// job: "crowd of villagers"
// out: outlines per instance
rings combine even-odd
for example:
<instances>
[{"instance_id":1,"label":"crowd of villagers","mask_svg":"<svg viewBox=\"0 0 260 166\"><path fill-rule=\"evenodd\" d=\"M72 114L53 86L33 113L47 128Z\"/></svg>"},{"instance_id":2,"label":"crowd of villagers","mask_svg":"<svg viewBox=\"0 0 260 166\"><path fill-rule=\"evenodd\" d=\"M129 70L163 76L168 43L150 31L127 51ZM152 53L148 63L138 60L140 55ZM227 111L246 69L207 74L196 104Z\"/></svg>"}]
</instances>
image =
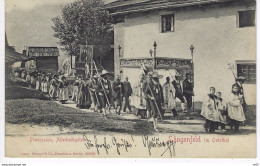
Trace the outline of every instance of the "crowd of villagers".
<instances>
[{"instance_id":1,"label":"crowd of villagers","mask_svg":"<svg viewBox=\"0 0 260 166\"><path fill-rule=\"evenodd\" d=\"M158 72L150 72L142 75L142 79L134 86L135 92L137 88L139 98L131 103L130 98L133 92L132 88L127 76L124 79L123 83L119 75L117 75L115 80L111 83L108 78L108 73L105 69L99 74L94 75L92 79L83 79L82 76L77 76L75 80L69 82L64 75L58 75L42 72L22 72L21 74L15 73L15 77L20 77L26 81L29 85L44 94L49 96L51 100L57 100L64 104L69 100L71 100L75 102L78 108L91 108L96 112L101 113L107 118L107 111L112 112L109 110L113 109L116 114L120 115L122 109L125 113L127 108L131 114L132 112L130 105L145 105L146 111L146 118L153 123L154 130L158 132L157 125L157 119L159 118L164 119L165 110L171 110L174 117L178 116L176 109L176 101L178 98L181 102L181 111L185 113L189 116L192 109L192 98L194 95L193 88L193 84L191 80L191 76L188 72L185 79L181 82L178 72L173 77L166 77L165 83L161 85L159 80L162 79L162 75L159 75ZM209 94L207 94L203 102L201 110L201 114L206 120L204 127L206 132L214 132L220 127L224 133L227 131L225 127L229 124L231 131L239 132L239 126L246 121L245 113L247 110L247 106L244 97L243 84L246 78L241 76L236 79L236 83L232 85L230 96L227 100L222 100L221 92L217 92L214 87L209 87Z\"/></svg>"}]
</instances>

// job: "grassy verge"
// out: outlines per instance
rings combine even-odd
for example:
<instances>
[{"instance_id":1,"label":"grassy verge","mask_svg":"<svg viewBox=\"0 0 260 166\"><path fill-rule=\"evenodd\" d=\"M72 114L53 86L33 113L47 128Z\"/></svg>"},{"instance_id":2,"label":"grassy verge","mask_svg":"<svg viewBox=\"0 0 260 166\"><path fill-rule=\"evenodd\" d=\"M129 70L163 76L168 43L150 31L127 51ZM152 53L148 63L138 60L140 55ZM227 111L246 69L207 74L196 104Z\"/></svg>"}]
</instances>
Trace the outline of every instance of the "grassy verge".
<instances>
[{"instance_id":1,"label":"grassy verge","mask_svg":"<svg viewBox=\"0 0 260 166\"><path fill-rule=\"evenodd\" d=\"M48 101L33 99L19 99L17 100L6 100L6 115L5 113L6 122L16 124L29 124L54 126L66 127L78 129L87 129L101 131L108 131L125 133L134 134L150 134L153 130L152 125L151 125L144 121L138 120L126 120L122 118L117 116L113 116L109 118L104 118L101 114L85 112L77 109L75 109L58 104L52 101Z\"/></svg>"},{"instance_id":2,"label":"grassy verge","mask_svg":"<svg viewBox=\"0 0 260 166\"><path fill-rule=\"evenodd\" d=\"M5 88L5 98L6 100L13 99L33 99L48 100L49 98L45 96L41 93L40 92L33 89L27 88L28 87L14 86L9 86Z\"/></svg>"}]
</instances>

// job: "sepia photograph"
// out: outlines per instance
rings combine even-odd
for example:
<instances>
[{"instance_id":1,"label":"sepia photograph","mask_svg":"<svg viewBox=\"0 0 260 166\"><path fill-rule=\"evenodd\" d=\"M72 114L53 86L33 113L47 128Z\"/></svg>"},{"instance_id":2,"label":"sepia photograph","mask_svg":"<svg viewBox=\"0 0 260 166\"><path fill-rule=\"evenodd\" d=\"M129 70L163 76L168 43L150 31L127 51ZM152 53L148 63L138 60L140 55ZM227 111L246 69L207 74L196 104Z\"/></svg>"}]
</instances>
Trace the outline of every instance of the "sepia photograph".
<instances>
[{"instance_id":1,"label":"sepia photograph","mask_svg":"<svg viewBox=\"0 0 260 166\"><path fill-rule=\"evenodd\" d=\"M4 98L4 133L5 143L4 156L10 158L181 158L234 158L253 159L257 157L256 70L257 41L256 30L256 0L5 0L5 23L4 38L5 43Z\"/></svg>"}]
</instances>

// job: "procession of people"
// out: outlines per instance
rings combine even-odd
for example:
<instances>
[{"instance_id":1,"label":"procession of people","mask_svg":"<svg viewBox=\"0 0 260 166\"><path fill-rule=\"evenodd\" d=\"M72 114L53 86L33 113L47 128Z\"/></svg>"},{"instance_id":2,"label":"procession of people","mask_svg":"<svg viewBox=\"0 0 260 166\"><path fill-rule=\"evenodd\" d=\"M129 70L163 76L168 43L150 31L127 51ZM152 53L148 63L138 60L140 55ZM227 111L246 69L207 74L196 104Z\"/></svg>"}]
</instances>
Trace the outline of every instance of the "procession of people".
<instances>
[{"instance_id":1,"label":"procession of people","mask_svg":"<svg viewBox=\"0 0 260 166\"><path fill-rule=\"evenodd\" d=\"M165 119L165 112L171 112L174 118L178 116L178 112L181 112L185 114L187 119L191 119L191 113L193 105L194 87L190 73L185 73L185 79L181 82L181 76L177 71L174 76L166 76L164 85L159 82L164 77L156 71L150 72L142 72L139 78L137 85L131 86L128 76L124 76L124 81L121 81L121 76L116 74L115 81L110 82L107 71L103 70L101 73L97 73L91 78L85 79L80 75L73 80L67 80L66 76L42 72L22 72L20 77L28 83L30 88L34 88L43 94L48 95L51 100L58 101L63 104L70 100L74 102L79 109L93 109L94 112L101 113L106 117L111 112L121 116L122 112L126 113L128 108L128 113L132 114L133 105L138 110L136 114L148 119L148 121L153 123L154 130L158 131L157 127L158 119ZM230 98L223 100L221 92L216 92L215 87L210 87L208 93L202 103L201 116L205 118L205 131L213 133L220 128L223 133L227 132L226 127L228 124L233 132L239 132L239 126L246 121L245 113L247 109L242 85L245 79L246 78L240 76L236 79L236 83L232 86ZM176 101L178 98L181 103L181 110L177 110ZM138 112L144 110L143 113Z\"/></svg>"}]
</instances>

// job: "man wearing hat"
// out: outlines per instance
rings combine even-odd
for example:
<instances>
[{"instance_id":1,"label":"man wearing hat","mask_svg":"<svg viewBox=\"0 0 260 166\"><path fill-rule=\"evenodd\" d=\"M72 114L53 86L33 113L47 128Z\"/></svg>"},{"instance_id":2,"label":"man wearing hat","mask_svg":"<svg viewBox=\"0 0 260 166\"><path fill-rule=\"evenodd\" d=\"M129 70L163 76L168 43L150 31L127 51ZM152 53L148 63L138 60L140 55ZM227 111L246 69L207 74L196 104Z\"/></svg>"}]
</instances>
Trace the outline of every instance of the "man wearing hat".
<instances>
[{"instance_id":1,"label":"man wearing hat","mask_svg":"<svg viewBox=\"0 0 260 166\"><path fill-rule=\"evenodd\" d=\"M124 102L123 111L126 112L126 107L129 109L130 113L132 112L131 107L129 101L129 96L131 96L132 92L132 88L130 82L128 80L128 75L127 77L126 75L125 80L123 83L124 90L123 94Z\"/></svg>"},{"instance_id":2,"label":"man wearing hat","mask_svg":"<svg viewBox=\"0 0 260 166\"><path fill-rule=\"evenodd\" d=\"M119 74L118 76L117 74L116 79L113 83L112 88L113 92L112 93L115 103L115 108L118 115L120 115L120 114L122 107L122 99L124 91L124 89L123 82L122 84ZM118 109L119 106L119 111Z\"/></svg>"},{"instance_id":3,"label":"man wearing hat","mask_svg":"<svg viewBox=\"0 0 260 166\"><path fill-rule=\"evenodd\" d=\"M149 99L147 95L146 90L148 87L148 85L152 83L152 78L153 72L149 72L147 75L147 79L146 80L143 84L143 87L142 87L146 103L146 104L147 116L146 114L148 121L150 117L151 119L151 107Z\"/></svg>"},{"instance_id":4,"label":"man wearing hat","mask_svg":"<svg viewBox=\"0 0 260 166\"><path fill-rule=\"evenodd\" d=\"M236 83L235 83L237 86L239 90L239 93L240 95L244 95L243 85L241 84L245 84L244 83L246 79L246 77L242 76L238 76L236 79Z\"/></svg>"},{"instance_id":5,"label":"man wearing hat","mask_svg":"<svg viewBox=\"0 0 260 166\"><path fill-rule=\"evenodd\" d=\"M104 114L104 116L107 116L106 111L106 107L109 107L110 105L111 93L112 92L111 85L110 81L107 78L107 74L109 73L105 70L103 70L99 81L98 84L98 90L99 94L100 104L102 111Z\"/></svg>"},{"instance_id":6,"label":"man wearing hat","mask_svg":"<svg viewBox=\"0 0 260 166\"><path fill-rule=\"evenodd\" d=\"M194 96L193 87L193 85L190 80L191 76L190 73L186 73L186 77L184 81L183 82L183 94L187 102L187 107L189 115L192 107L192 96Z\"/></svg>"},{"instance_id":7,"label":"man wearing hat","mask_svg":"<svg viewBox=\"0 0 260 166\"><path fill-rule=\"evenodd\" d=\"M152 117L154 128L155 131L159 131L157 129L157 122L158 114L161 114L162 117L164 114L162 107L162 105L164 101L163 95L163 91L162 87L159 82L159 78L163 77L157 73L154 73L152 76L152 82L148 83L146 87L145 92L149 100L150 104L153 114L153 119Z\"/></svg>"},{"instance_id":8,"label":"man wearing hat","mask_svg":"<svg viewBox=\"0 0 260 166\"><path fill-rule=\"evenodd\" d=\"M172 83L175 89L175 98L178 98L181 102L181 107L184 113L185 109L185 100L183 96L183 93L181 87L180 76L182 76L178 73L176 73L175 78L176 79L172 81Z\"/></svg>"}]
</instances>

